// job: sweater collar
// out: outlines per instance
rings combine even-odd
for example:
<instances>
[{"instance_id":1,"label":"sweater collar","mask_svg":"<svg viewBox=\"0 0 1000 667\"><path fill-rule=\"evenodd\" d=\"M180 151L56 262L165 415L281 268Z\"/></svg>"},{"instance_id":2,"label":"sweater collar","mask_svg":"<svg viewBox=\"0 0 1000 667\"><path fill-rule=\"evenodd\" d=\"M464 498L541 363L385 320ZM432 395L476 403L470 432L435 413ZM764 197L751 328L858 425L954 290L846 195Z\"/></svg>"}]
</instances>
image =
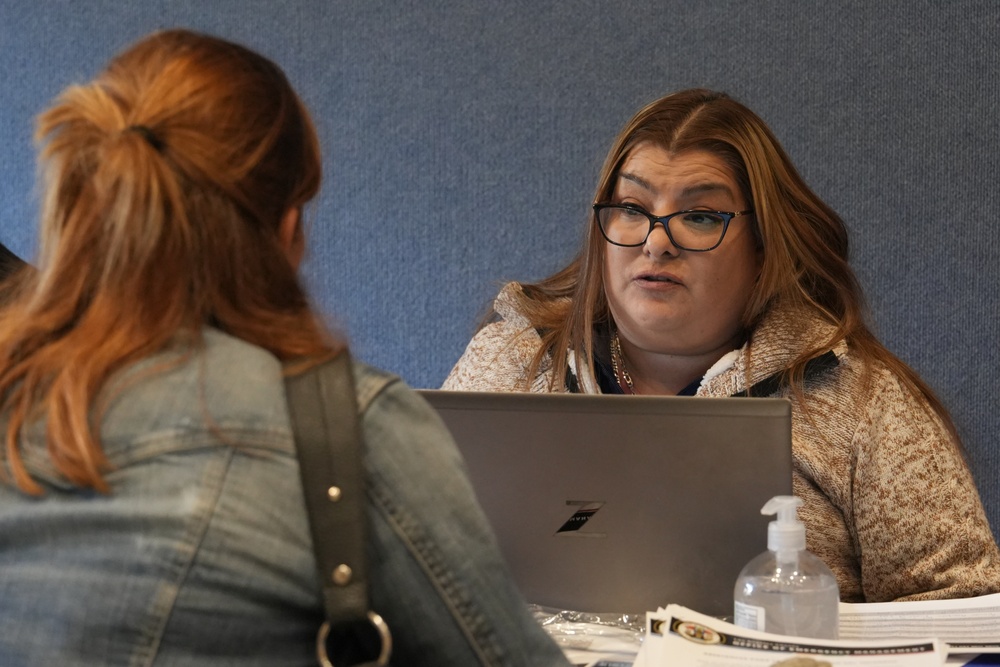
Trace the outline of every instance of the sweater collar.
<instances>
[{"instance_id":1,"label":"sweater collar","mask_svg":"<svg viewBox=\"0 0 1000 667\"><path fill-rule=\"evenodd\" d=\"M746 344L738 350L726 355L707 372L698 391L698 396L769 396L781 390L781 375L802 352L829 339L835 328L807 310L776 306L766 313ZM846 342L841 340L825 353L820 354L807 364L807 376L818 374L836 366L847 352Z\"/></svg>"}]
</instances>

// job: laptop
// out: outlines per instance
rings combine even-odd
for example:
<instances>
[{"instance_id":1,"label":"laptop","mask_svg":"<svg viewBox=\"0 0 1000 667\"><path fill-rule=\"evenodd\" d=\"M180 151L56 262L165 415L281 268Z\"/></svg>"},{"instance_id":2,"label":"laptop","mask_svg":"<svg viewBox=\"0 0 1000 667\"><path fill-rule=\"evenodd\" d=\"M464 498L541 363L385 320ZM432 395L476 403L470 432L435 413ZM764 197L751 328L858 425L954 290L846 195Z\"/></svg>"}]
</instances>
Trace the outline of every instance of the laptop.
<instances>
[{"instance_id":1,"label":"laptop","mask_svg":"<svg viewBox=\"0 0 1000 667\"><path fill-rule=\"evenodd\" d=\"M528 602L560 610L641 614L674 602L717 617L732 616L734 584L742 567L766 549L767 518L759 510L771 496L791 494L791 402L781 398L715 398L471 392L420 390L420 394L436 409L451 432L467 464L469 476L518 587Z\"/></svg>"}]
</instances>

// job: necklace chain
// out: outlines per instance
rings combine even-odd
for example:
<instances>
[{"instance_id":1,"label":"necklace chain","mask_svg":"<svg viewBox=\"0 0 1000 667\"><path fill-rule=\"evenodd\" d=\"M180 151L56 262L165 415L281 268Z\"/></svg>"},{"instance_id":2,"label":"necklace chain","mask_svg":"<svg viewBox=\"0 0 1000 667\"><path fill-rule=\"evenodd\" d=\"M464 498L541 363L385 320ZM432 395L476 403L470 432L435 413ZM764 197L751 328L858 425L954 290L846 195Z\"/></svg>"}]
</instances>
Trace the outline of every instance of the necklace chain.
<instances>
[{"instance_id":1,"label":"necklace chain","mask_svg":"<svg viewBox=\"0 0 1000 667\"><path fill-rule=\"evenodd\" d=\"M611 340L610 348L612 365L616 380L622 389L626 389L628 393L635 394L633 381L625 365L619 337L617 330L616 330Z\"/></svg>"}]
</instances>

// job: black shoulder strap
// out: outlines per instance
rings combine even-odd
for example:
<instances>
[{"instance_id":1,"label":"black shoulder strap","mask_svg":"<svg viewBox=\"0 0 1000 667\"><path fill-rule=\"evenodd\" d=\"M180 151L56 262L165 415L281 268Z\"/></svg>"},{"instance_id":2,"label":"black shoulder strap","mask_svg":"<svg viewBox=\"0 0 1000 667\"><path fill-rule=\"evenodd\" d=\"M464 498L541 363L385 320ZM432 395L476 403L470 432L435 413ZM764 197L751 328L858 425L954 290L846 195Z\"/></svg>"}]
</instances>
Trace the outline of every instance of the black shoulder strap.
<instances>
[{"instance_id":1,"label":"black shoulder strap","mask_svg":"<svg viewBox=\"0 0 1000 667\"><path fill-rule=\"evenodd\" d=\"M367 538L362 442L350 355L345 351L334 358L302 374L285 379L286 393L327 620L317 638L318 657L321 665L386 665L391 651L391 637L383 620L369 609L369 592L366 548Z\"/></svg>"}]
</instances>

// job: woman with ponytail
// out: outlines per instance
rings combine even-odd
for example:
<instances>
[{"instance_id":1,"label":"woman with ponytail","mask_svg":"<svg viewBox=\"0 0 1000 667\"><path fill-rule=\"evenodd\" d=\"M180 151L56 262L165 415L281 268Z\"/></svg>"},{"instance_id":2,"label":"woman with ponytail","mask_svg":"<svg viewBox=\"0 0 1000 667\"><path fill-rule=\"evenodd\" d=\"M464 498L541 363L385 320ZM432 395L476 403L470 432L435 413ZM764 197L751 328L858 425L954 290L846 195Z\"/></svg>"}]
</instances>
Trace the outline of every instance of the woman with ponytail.
<instances>
[{"instance_id":1,"label":"woman with ponytail","mask_svg":"<svg viewBox=\"0 0 1000 667\"><path fill-rule=\"evenodd\" d=\"M315 665L315 633L324 618L282 379L341 353L346 344L324 328L296 274L305 247L301 212L320 187L320 150L309 115L277 65L238 44L177 29L151 35L116 57L93 83L68 88L37 122L43 197L38 271L21 277L11 304L0 312L0 429L0 665ZM369 504L372 605L393 629L395 662L410 665L564 665L562 654L535 622L512 584L466 479L453 443L431 409L397 379L356 362L354 372L364 434Z\"/></svg>"}]
</instances>

